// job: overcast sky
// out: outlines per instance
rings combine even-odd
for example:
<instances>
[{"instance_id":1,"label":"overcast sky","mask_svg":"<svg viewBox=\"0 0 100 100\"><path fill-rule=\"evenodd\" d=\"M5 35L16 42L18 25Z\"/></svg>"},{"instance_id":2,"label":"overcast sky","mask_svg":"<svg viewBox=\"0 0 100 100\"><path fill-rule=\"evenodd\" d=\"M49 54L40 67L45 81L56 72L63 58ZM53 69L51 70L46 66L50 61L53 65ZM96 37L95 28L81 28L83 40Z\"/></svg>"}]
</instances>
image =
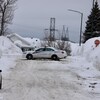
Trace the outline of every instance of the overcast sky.
<instances>
[{"instance_id":1,"label":"overcast sky","mask_svg":"<svg viewBox=\"0 0 100 100\"><path fill-rule=\"evenodd\" d=\"M12 31L17 33L23 36L27 36L36 37L42 38L44 33L43 33L45 28L49 28L50 26L50 18L52 17L56 18L56 29L62 30L63 25L64 25L69 28L69 36L70 40L75 41L79 41L79 37L80 23L80 14L73 12L68 11L68 9L71 9L79 11L83 13L84 14L83 19L83 31L84 33L85 23L87 21L87 17L90 13L92 6L92 1L94 0L18 0L17 5L17 10L16 8L14 17L13 21L13 24L11 26ZM100 2L99 0L98 1Z\"/></svg>"}]
</instances>

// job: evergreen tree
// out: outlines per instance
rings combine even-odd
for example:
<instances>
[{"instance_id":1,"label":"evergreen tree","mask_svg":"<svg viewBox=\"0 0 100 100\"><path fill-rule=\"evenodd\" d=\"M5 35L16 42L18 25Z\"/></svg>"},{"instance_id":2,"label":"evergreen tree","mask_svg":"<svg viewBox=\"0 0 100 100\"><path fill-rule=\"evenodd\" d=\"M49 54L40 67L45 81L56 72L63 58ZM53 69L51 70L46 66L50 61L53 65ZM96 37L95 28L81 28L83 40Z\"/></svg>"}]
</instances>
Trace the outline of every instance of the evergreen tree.
<instances>
[{"instance_id":1,"label":"evergreen tree","mask_svg":"<svg viewBox=\"0 0 100 100\"><path fill-rule=\"evenodd\" d=\"M100 36L100 11L99 6L97 1L96 1L93 8L92 7L91 13L88 17L88 19L86 23L86 28L84 34L83 33L84 38L84 42L85 42L89 39L91 38Z\"/></svg>"}]
</instances>

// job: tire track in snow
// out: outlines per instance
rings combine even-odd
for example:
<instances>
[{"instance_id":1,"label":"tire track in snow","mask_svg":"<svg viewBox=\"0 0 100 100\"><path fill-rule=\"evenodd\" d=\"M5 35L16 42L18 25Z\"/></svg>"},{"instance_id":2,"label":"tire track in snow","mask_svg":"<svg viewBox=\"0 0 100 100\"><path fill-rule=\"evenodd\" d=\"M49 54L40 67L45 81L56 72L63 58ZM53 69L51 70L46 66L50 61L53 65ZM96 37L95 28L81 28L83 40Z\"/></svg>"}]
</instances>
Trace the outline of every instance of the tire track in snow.
<instances>
[{"instance_id":1,"label":"tire track in snow","mask_svg":"<svg viewBox=\"0 0 100 100\"><path fill-rule=\"evenodd\" d=\"M83 92L85 91L82 91L80 83L80 80L77 79L77 75L70 70L66 68L65 69L65 64L62 64L56 61L45 61L27 60L19 60L16 65L14 69L11 69L11 73L4 79L4 87L2 91L4 98L3 100L73 100L74 97L74 100L78 100L77 99L81 100L81 98L86 100L90 100L86 93Z\"/></svg>"}]
</instances>

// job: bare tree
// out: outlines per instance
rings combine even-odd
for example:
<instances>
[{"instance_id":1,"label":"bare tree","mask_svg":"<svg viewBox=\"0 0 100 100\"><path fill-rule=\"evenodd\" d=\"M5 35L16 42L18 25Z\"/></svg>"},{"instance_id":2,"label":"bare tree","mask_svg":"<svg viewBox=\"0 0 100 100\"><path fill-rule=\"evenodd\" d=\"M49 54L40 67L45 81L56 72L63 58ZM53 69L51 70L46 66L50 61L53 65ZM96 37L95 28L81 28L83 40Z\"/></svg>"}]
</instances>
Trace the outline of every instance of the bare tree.
<instances>
[{"instance_id":1,"label":"bare tree","mask_svg":"<svg viewBox=\"0 0 100 100\"><path fill-rule=\"evenodd\" d=\"M59 40L55 43L58 43L56 44L56 48L57 48L61 50L64 50L68 53L66 54L70 56L71 54L71 46L69 42L70 41L65 41Z\"/></svg>"},{"instance_id":2,"label":"bare tree","mask_svg":"<svg viewBox=\"0 0 100 100\"><path fill-rule=\"evenodd\" d=\"M44 42L40 45L45 46L54 46L54 40L53 42L49 33L48 29L45 29L44 34Z\"/></svg>"},{"instance_id":3,"label":"bare tree","mask_svg":"<svg viewBox=\"0 0 100 100\"><path fill-rule=\"evenodd\" d=\"M0 37L1 35L5 35L5 34L7 31L7 26L12 23L12 21L14 13L15 8L15 4L17 0L0 0Z\"/></svg>"},{"instance_id":4,"label":"bare tree","mask_svg":"<svg viewBox=\"0 0 100 100\"><path fill-rule=\"evenodd\" d=\"M67 41L63 40L61 40L61 34L59 30L59 37L60 35L59 40L54 41L50 41L50 38L47 31L45 33L45 37L41 44L41 46L47 46L54 47L61 50L64 50L68 53L66 54L70 56L71 54L71 46L69 41L69 37L67 37L68 40Z\"/></svg>"}]
</instances>

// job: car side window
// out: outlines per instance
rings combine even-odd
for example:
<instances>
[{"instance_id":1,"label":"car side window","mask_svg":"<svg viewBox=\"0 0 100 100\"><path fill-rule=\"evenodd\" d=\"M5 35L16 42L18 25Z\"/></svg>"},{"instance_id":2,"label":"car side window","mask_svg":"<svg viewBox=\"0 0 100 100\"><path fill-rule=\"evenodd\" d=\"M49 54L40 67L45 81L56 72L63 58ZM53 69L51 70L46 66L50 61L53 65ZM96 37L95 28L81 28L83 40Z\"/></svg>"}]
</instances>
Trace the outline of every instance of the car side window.
<instances>
[{"instance_id":1,"label":"car side window","mask_svg":"<svg viewBox=\"0 0 100 100\"><path fill-rule=\"evenodd\" d=\"M37 53L45 51L55 51L51 48L40 48L36 50L36 54Z\"/></svg>"},{"instance_id":2,"label":"car side window","mask_svg":"<svg viewBox=\"0 0 100 100\"><path fill-rule=\"evenodd\" d=\"M39 48L41 49L37 49L36 52L42 52L43 50L43 48Z\"/></svg>"},{"instance_id":3,"label":"car side window","mask_svg":"<svg viewBox=\"0 0 100 100\"><path fill-rule=\"evenodd\" d=\"M46 51L54 51L54 50L50 48L46 48Z\"/></svg>"}]
</instances>

